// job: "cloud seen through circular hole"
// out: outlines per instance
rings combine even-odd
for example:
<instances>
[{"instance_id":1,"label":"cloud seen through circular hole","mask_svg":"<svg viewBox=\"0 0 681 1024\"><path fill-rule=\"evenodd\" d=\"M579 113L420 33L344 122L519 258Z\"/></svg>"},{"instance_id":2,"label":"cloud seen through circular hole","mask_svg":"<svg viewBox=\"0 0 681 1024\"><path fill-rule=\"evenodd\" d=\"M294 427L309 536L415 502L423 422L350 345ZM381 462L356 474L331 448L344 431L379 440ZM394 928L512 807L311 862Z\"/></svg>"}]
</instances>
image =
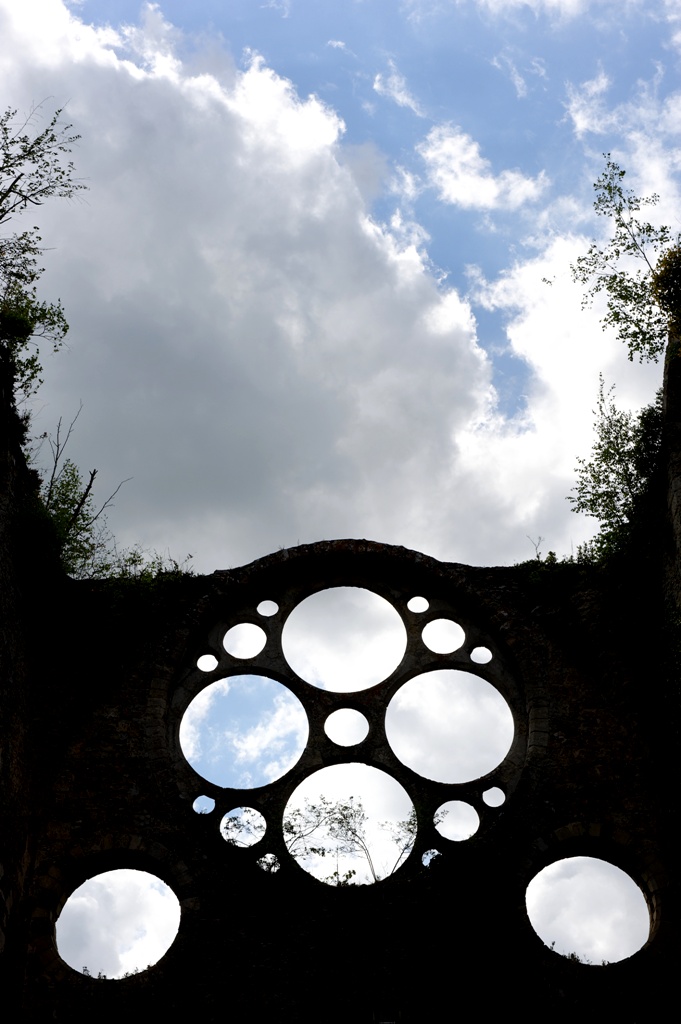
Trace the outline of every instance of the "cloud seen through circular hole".
<instances>
[{"instance_id":1,"label":"cloud seen through circular hole","mask_svg":"<svg viewBox=\"0 0 681 1024\"><path fill-rule=\"evenodd\" d=\"M95 979L100 973L110 979L120 979L127 973L142 971L156 963L166 952L174 940L180 924L180 903L171 888L149 872L129 869L117 869L93 876L74 891L66 902L56 924L56 939L59 955L70 967L80 972L85 968Z\"/></svg>"},{"instance_id":2,"label":"cloud seen through circular hole","mask_svg":"<svg viewBox=\"0 0 681 1024\"><path fill-rule=\"evenodd\" d=\"M591 857L571 857L554 862L538 873L528 885L526 896L527 912L533 927L541 939L557 953L567 956L574 952L581 961L599 965L603 962L616 962L631 956L641 948L648 939L650 924L648 908L642 891L628 874L606 861Z\"/></svg>"},{"instance_id":3,"label":"cloud seen through circular hole","mask_svg":"<svg viewBox=\"0 0 681 1024\"><path fill-rule=\"evenodd\" d=\"M446 669L416 676L403 685L391 700L386 713L386 733L392 749L402 762L424 777L438 782L457 783L468 782L487 774L503 761L513 741L514 727L511 710L502 695L489 683L470 673Z\"/></svg>"},{"instance_id":4,"label":"cloud seen through circular hole","mask_svg":"<svg viewBox=\"0 0 681 1024\"><path fill-rule=\"evenodd\" d=\"M179 736L181 748L188 762L203 779L223 787L252 788L272 782L284 775L299 759L307 742L308 732L307 717L301 703L287 687L265 676L242 675L219 680L204 688L189 705L182 719Z\"/></svg>"},{"instance_id":5,"label":"cloud seen through circular hole","mask_svg":"<svg viewBox=\"0 0 681 1024\"><path fill-rule=\"evenodd\" d=\"M316 593L305 599L293 610L283 629L282 643L285 656L290 666L301 678L314 685L337 692L349 692L364 689L385 679L399 664L406 648L406 632L399 614L385 599L367 589L352 587L336 587Z\"/></svg>"}]
</instances>

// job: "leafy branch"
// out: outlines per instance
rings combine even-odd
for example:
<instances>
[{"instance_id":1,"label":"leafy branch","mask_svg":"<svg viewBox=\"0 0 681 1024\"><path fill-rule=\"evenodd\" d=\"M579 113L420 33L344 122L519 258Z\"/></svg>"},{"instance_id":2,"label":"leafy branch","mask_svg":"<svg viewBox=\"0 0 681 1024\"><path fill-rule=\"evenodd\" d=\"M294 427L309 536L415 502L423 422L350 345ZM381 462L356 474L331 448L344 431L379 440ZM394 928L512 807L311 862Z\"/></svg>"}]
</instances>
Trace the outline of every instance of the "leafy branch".
<instances>
[{"instance_id":1,"label":"leafy branch","mask_svg":"<svg viewBox=\"0 0 681 1024\"><path fill-rule=\"evenodd\" d=\"M593 240L585 256L579 258L571 267L573 280L587 287L581 307L590 307L598 294L605 291L607 312L601 321L604 328L614 328L620 340L627 344L629 361L637 354L640 360L657 361L665 347L672 318L668 300L668 292L661 288L657 276L668 262L678 261L681 234L673 235L669 226L657 227L637 215L642 209L657 205L660 196L639 197L624 186L625 171L605 153L606 167L595 183L596 196L594 207L596 214L612 220L613 235L604 246Z\"/></svg>"},{"instance_id":2,"label":"leafy branch","mask_svg":"<svg viewBox=\"0 0 681 1024\"><path fill-rule=\"evenodd\" d=\"M43 271L38 262L44 250L37 226L27 230L0 238L0 350L9 359L15 382L15 390L25 398L34 393L40 383L39 341L48 341L56 351L62 346L68 327L60 301L49 303L38 299L36 285ZM65 158L80 136L71 133L71 124L61 124L62 107L55 111L46 127L39 133L34 127L42 109L40 104L32 108L28 116L17 121L15 109L7 108L0 118L0 226L28 208L41 205L50 197L72 198L87 186L74 178L74 164Z\"/></svg>"}]
</instances>

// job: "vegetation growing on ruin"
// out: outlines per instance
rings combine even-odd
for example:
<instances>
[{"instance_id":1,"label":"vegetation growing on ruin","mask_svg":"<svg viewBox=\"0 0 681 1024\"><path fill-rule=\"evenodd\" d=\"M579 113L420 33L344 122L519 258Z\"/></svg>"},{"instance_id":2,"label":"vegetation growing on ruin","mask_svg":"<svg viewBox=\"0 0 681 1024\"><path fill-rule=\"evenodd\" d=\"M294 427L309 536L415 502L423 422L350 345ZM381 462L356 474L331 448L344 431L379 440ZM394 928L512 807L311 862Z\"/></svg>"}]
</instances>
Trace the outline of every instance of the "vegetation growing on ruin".
<instances>
[{"instance_id":1,"label":"vegetation growing on ruin","mask_svg":"<svg viewBox=\"0 0 681 1024\"><path fill-rule=\"evenodd\" d=\"M28 440L30 416L24 408L22 416L26 456L40 477L39 497L53 529L63 569L72 577L97 579L118 577L152 580L165 573L176 574L187 570L187 559L182 563L157 553L148 553L138 546L121 550L108 527L106 513L122 484L102 502L95 501L94 486L97 470L90 470L87 479L65 451L80 410L65 431L60 418L54 433L46 432L33 441ZM42 382L40 347L48 344L55 352L62 346L69 327L60 300L46 301L38 297L37 284L44 271L39 262L44 250L37 226L0 237L0 363L4 379L12 382L15 400L20 404L33 396ZM17 117L17 111L8 107L0 117L0 227L55 197L73 199L88 186L75 177L75 169L69 155L80 136L72 133L72 125L62 121L63 107L56 110L41 131L42 104L37 105L24 117ZM39 468L45 460L48 467Z\"/></svg>"},{"instance_id":2,"label":"vegetation growing on ruin","mask_svg":"<svg viewBox=\"0 0 681 1024\"><path fill-rule=\"evenodd\" d=\"M574 280L587 286L582 305L589 306L600 292L607 294L606 313L601 322L604 328L612 327L628 349L629 359L658 361L670 336L678 332L681 316L681 235L673 235L669 226L656 227L639 217L640 210L657 205L659 196L639 197L624 186L625 172L605 153L606 168L595 183L595 212L611 220L612 236L604 246L592 241L587 253L571 267ZM594 422L595 439L590 459L577 459L575 492L568 497L575 512L583 512L599 521L599 531L592 541L578 549L578 560L598 563L631 548L632 539L646 547L655 531L654 516L662 466L663 423L661 390L653 403L636 414L620 409L615 402L613 385L608 390L601 376Z\"/></svg>"}]
</instances>

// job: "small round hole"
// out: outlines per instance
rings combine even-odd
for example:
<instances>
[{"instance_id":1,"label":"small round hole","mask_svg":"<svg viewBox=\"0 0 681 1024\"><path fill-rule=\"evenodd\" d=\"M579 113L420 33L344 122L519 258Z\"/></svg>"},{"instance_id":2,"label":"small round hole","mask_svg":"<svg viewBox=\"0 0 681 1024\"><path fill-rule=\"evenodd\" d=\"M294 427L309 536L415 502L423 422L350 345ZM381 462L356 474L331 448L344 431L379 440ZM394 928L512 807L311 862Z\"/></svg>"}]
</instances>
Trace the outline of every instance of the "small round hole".
<instances>
[{"instance_id":1,"label":"small round hole","mask_svg":"<svg viewBox=\"0 0 681 1024\"><path fill-rule=\"evenodd\" d=\"M270 873L276 873L280 868L280 863L276 855L269 853L256 860L258 865L263 871Z\"/></svg>"},{"instance_id":2,"label":"small round hole","mask_svg":"<svg viewBox=\"0 0 681 1024\"><path fill-rule=\"evenodd\" d=\"M423 642L430 651L440 654L450 654L461 647L465 639L465 634L462 628L454 621L447 619L437 619L427 623L422 632Z\"/></svg>"},{"instance_id":3,"label":"small round hole","mask_svg":"<svg viewBox=\"0 0 681 1024\"><path fill-rule=\"evenodd\" d=\"M472 650L470 655L471 661L477 664L486 664L490 662L493 656L491 651L488 648L480 646L482 647L477 647Z\"/></svg>"},{"instance_id":4,"label":"small round hole","mask_svg":"<svg viewBox=\"0 0 681 1024\"><path fill-rule=\"evenodd\" d=\"M195 799L192 806L194 811L199 814L207 814L213 811L215 807L215 801L213 798L202 795Z\"/></svg>"},{"instance_id":5,"label":"small round hole","mask_svg":"<svg viewBox=\"0 0 681 1024\"><path fill-rule=\"evenodd\" d=\"M424 866L428 867L435 858L441 856L440 850L435 849L428 849L422 856L422 862Z\"/></svg>"},{"instance_id":6,"label":"small round hole","mask_svg":"<svg viewBox=\"0 0 681 1024\"><path fill-rule=\"evenodd\" d=\"M461 841L469 839L479 828L479 816L472 806L462 801L448 801L440 806L434 816L434 823L438 832L445 838L454 841Z\"/></svg>"},{"instance_id":7,"label":"small round hole","mask_svg":"<svg viewBox=\"0 0 681 1024\"><path fill-rule=\"evenodd\" d=\"M363 741L369 732L369 725L365 716L358 711L348 708L343 708L334 712L327 718L324 726L327 736L335 743L342 746L349 746L357 744Z\"/></svg>"},{"instance_id":8,"label":"small round hole","mask_svg":"<svg viewBox=\"0 0 681 1024\"><path fill-rule=\"evenodd\" d=\"M267 617L274 615L278 612L279 608L278 604L276 602L269 600L264 600L257 605L257 610L260 615Z\"/></svg>"},{"instance_id":9,"label":"small round hole","mask_svg":"<svg viewBox=\"0 0 681 1024\"><path fill-rule=\"evenodd\" d=\"M218 660L213 654L204 654L197 659L197 667L204 672L212 672L217 666Z\"/></svg>"},{"instance_id":10,"label":"small round hole","mask_svg":"<svg viewBox=\"0 0 681 1024\"><path fill-rule=\"evenodd\" d=\"M261 652L267 642L267 636L261 627L251 623L241 623L228 630L223 639L223 645L228 654L238 659L251 659Z\"/></svg>"},{"instance_id":11,"label":"small round hole","mask_svg":"<svg viewBox=\"0 0 681 1024\"><path fill-rule=\"evenodd\" d=\"M428 610L429 606L429 602L424 597L417 596L410 599L407 603L407 608L414 613L422 613Z\"/></svg>"},{"instance_id":12,"label":"small round hole","mask_svg":"<svg viewBox=\"0 0 681 1024\"><path fill-rule=\"evenodd\" d=\"M504 792L498 787L492 787L484 792L482 795L483 802L488 806L493 807L499 807L504 803L506 798Z\"/></svg>"},{"instance_id":13,"label":"small round hole","mask_svg":"<svg viewBox=\"0 0 681 1024\"><path fill-rule=\"evenodd\" d=\"M266 821L263 815L252 807L237 807L226 814L220 824L220 831L223 837L230 845L247 848L256 844L266 833Z\"/></svg>"}]
</instances>

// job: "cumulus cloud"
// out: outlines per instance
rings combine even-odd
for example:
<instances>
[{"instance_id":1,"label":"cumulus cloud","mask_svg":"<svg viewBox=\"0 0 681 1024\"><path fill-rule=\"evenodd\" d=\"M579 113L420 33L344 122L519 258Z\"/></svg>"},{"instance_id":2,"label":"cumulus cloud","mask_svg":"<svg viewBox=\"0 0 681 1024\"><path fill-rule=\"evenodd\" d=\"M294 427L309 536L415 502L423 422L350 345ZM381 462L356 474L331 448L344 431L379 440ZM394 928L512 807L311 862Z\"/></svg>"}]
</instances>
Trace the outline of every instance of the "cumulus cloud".
<instances>
[{"instance_id":1,"label":"cumulus cloud","mask_svg":"<svg viewBox=\"0 0 681 1024\"><path fill-rule=\"evenodd\" d=\"M377 73L374 79L373 89L380 95L391 99L400 106L407 108L419 116L424 116L422 109L415 98L409 92L405 77L401 75L393 60L388 60L389 74Z\"/></svg>"},{"instance_id":2,"label":"cumulus cloud","mask_svg":"<svg viewBox=\"0 0 681 1024\"><path fill-rule=\"evenodd\" d=\"M90 879L75 891L68 900L57 922L56 937L60 956L78 972L85 967L95 977L101 972L109 978L117 978L156 963L174 940L180 921L180 906L175 895L162 881L146 872L126 868L100 874Z\"/></svg>"},{"instance_id":3,"label":"cumulus cloud","mask_svg":"<svg viewBox=\"0 0 681 1024\"><path fill-rule=\"evenodd\" d=\"M489 160L482 156L478 143L456 125L441 125L432 129L424 141L417 148L426 165L428 181L437 191L443 201L466 208L483 210L504 209L514 210L526 203L536 201L546 189L549 181L543 171L535 178L528 177L516 170L505 170L495 176Z\"/></svg>"},{"instance_id":4,"label":"cumulus cloud","mask_svg":"<svg viewBox=\"0 0 681 1024\"><path fill-rule=\"evenodd\" d=\"M6 89L25 108L35 94L70 97L68 116L84 137L74 158L92 188L81 205L55 204L40 211L44 237L60 247L47 255L46 283L64 302L71 324L69 350L49 365L35 426L47 430L83 396L86 430L75 436L72 455L79 464L100 466L103 487L132 475L111 522L121 541L194 554L198 569L235 564L277 547L334 535L366 535L446 553L455 485L456 434L471 416L480 416L490 394L490 363L477 345L471 310L457 292L437 287L416 226L399 217L388 225L371 218L351 163L343 160L343 121L314 95L303 99L257 55L222 75L192 72L173 49L175 36L152 10L136 27L104 32L89 28L56 0L40 0L42 18L6 2L0 5L0 27L7 44Z\"/></svg>"}]
</instances>

